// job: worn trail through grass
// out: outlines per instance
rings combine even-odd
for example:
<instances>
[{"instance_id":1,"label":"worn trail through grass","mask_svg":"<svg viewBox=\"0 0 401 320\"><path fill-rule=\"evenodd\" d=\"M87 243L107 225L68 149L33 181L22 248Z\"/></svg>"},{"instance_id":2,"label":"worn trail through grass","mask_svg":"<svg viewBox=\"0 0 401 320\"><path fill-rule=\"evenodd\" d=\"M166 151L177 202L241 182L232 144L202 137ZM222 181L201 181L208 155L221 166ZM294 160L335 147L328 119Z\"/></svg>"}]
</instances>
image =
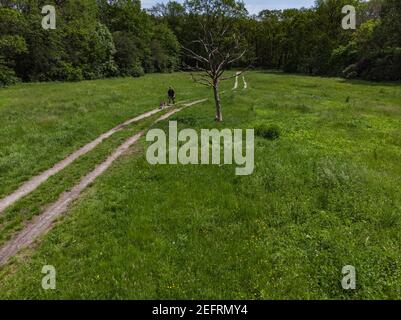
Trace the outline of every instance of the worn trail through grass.
<instances>
[{"instance_id":1,"label":"worn trail through grass","mask_svg":"<svg viewBox=\"0 0 401 320\"><path fill-rule=\"evenodd\" d=\"M21 249L30 245L41 235L51 228L54 221L62 214L66 211L70 203L77 199L83 190L112 165L114 161L118 158L143 136L146 130L142 130L129 138L112 153L104 162L100 164L92 171L81 179L79 183L73 187L71 191L64 192L57 201L48 207L42 214L38 216L30 223L22 231L18 233L0 249L0 265L7 263L8 259L17 253ZM130 120L129 120L118 126L102 136L114 134L113 130L120 130L129 124L157 113L161 109L156 109ZM172 115L182 110L183 108L192 106L206 101L208 99L204 99L184 104L182 108L173 109L156 120L154 123L167 119ZM100 137L93 142L94 144ZM97 143L98 145L104 138ZM94 145L92 149L96 146ZM74 155L78 153L77 151Z\"/></svg>"},{"instance_id":2,"label":"worn trail through grass","mask_svg":"<svg viewBox=\"0 0 401 320\"><path fill-rule=\"evenodd\" d=\"M245 76L242 76L244 87L244 89L247 89L248 86L246 80L245 81Z\"/></svg>"},{"instance_id":3,"label":"worn trail through grass","mask_svg":"<svg viewBox=\"0 0 401 320\"><path fill-rule=\"evenodd\" d=\"M159 113L163 109L156 108L126 121L106 132L87 144L56 164L51 168L32 178L19 187L19 188L9 195L0 200L0 214L8 207L33 191L49 178L65 168L81 156L86 154L92 150L103 141L129 125Z\"/></svg>"},{"instance_id":4,"label":"worn trail through grass","mask_svg":"<svg viewBox=\"0 0 401 320\"><path fill-rule=\"evenodd\" d=\"M237 72L235 75L235 80L234 87L232 89L233 91L238 89L238 77L243 73L241 72ZM244 75L242 75L243 85L243 89L247 89L248 86Z\"/></svg>"},{"instance_id":5,"label":"worn trail through grass","mask_svg":"<svg viewBox=\"0 0 401 320\"><path fill-rule=\"evenodd\" d=\"M232 90L236 90L238 87L238 77L240 73L238 71L235 76L235 81L234 86Z\"/></svg>"},{"instance_id":6,"label":"worn trail through grass","mask_svg":"<svg viewBox=\"0 0 401 320\"><path fill-rule=\"evenodd\" d=\"M192 85L185 74L146 76L140 79L114 79L78 84L87 89L79 91L74 83L21 85L0 91L0 117L6 126L0 132L0 193L3 197L17 189L18 184L43 171L132 115L148 111L151 100L155 105L164 98L156 93L171 83L184 95L178 97L191 101L208 96L208 102L184 110L157 124L151 125L162 113L134 124L117 133L44 183L37 189L6 210L0 217L0 249L57 201L63 193L72 189L130 137L150 127L168 132L168 121L177 121L177 132L190 128L200 134L202 129L255 129L254 170L252 176L235 176L235 165L150 165L146 158L146 149L153 143L141 138L86 188L33 244L19 252L0 268L0 299L7 299L229 299L398 299L401 295L401 214L401 143L401 88L399 84L368 82L284 74L260 70L245 73L248 87L245 91L240 77L237 91L233 91L235 71L229 74L233 80L221 82L224 123L214 122L215 112L214 100L210 88ZM342 268L348 264L356 268L357 290L344 290L341 285ZM42 290L43 265L53 265L57 272L57 290ZM41 118L53 115L61 126L40 127ZM56 86L60 91L52 97L51 108L46 107L46 98ZM277 128L278 138L272 139L261 131ZM48 137L63 137L69 130L74 131L59 143ZM24 100L24 96L34 96L38 106ZM37 98L38 87L44 95ZM141 93L131 92L134 85ZM87 90L94 104L87 100Z\"/></svg>"}]
</instances>

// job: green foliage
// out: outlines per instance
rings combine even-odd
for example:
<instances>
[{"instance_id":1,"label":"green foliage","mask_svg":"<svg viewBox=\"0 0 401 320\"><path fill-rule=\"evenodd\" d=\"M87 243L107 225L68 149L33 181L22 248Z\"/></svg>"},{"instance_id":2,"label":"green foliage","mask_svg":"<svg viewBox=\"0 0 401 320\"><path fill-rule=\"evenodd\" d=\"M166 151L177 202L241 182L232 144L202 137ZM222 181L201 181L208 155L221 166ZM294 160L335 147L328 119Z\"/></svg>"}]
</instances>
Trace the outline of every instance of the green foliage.
<instances>
[{"instance_id":1,"label":"green foliage","mask_svg":"<svg viewBox=\"0 0 401 320\"><path fill-rule=\"evenodd\" d=\"M324 0L316 2L315 6L309 9L265 10L259 13L257 22L246 23L245 34L256 66L267 68L281 69L286 72L303 73L317 75L341 76L380 80L399 80L401 76L399 72L397 50L401 45L400 23L401 19L401 11L400 2L396 0L349 1L345 0ZM357 17L358 25L356 31L341 29L341 22L344 16L341 11L343 5L354 5L357 10ZM353 65L358 65L358 70L349 71Z\"/></svg>"},{"instance_id":2,"label":"green foliage","mask_svg":"<svg viewBox=\"0 0 401 320\"><path fill-rule=\"evenodd\" d=\"M8 34L15 34L19 35L24 32L26 25L24 17L22 13L16 10L10 8L4 7L0 7L0 33L1 35Z\"/></svg>"},{"instance_id":3,"label":"green foliage","mask_svg":"<svg viewBox=\"0 0 401 320\"><path fill-rule=\"evenodd\" d=\"M118 32L114 32L113 37L116 48L115 60L117 65L118 65L119 75L124 76L132 76L136 77L140 76L144 74L144 70L141 63L141 57L138 51L138 46L135 37L131 33L120 31L116 31Z\"/></svg>"},{"instance_id":4,"label":"green foliage","mask_svg":"<svg viewBox=\"0 0 401 320\"><path fill-rule=\"evenodd\" d=\"M170 29L164 24L157 24L154 29L153 32L154 35L151 42L151 48L154 68L156 72L171 72L177 70L178 62L178 57L180 50L179 44L176 38Z\"/></svg>"},{"instance_id":5,"label":"green foliage","mask_svg":"<svg viewBox=\"0 0 401 320\"><path fill-rule=\"evenodd\" d=\"M197 41L205 35L201 26L211 26L212 37L218 42L223 55L232 44L234 37L241 40L241 48L247 47L247 53L233 65L242 68L251 64L256 67L279 69L288 72L381 80L400 80L398 50L401 46L401 5L399 0L318 0L312 8L277 10L263 10L256 16L249 16L243 2L234 0L188 0L181 4L175 1L159 4L147 12L141 9L140 0L89 0L49 1L57 6L57 30L43 30L41 26L41 8L45 3L40 0L18 0L14 2L5 2L0 10L0 56L3 84L14 82L17 78L27 81L71 80L90 79L118 76L138 76L152 72L170 72L195 63L191 58L182 54L180 48L183 46L200 53L205 48ZM343 5L354 5L357 10L358 25L356 31L341 29L341 22L344 16L341 11Z\"/></svg>"},{"instance_id":6,"label":"green foliage","mask_svg":"<svg viewBox=\"0 0 401 320\"><path fill-rule=\"evenodd\" d=\"M340 46L332 51L330 60L334 74L338 75L345 74L343 75L349 74L347 70L350 65L354 65L352 64L359 59L359 51L356 42L352 41L345 46Z\"/></svg>"},{"instance_id":7,"label":"green foliage","mask_svg":"<svg viewBox=\"0 0 401 320\"><path fill-rule=\"evenodd\" d=\"M24 1L18 0L18 5L0 9L0 42L1 74L2 84L14 82L17 77L27 81L47 81L51 80L66 81L78 81L84 79L95 79L120 75L141 76L146 72L168 72L176 70L178 64L179 46L177 39L170 29L142 11L140 7L140 1L134 0L105 1L85 0L73 0L58 3L56 7L57 11L57 22L55 30L43 30L41 23L42 18L41 9L43 5L42 1L33 0L27 5Z\"/></svg>"},{"instance_id":8,"label":"green foliage","mask_svg":"<svg viewBox=\"0 0 401 320\"><path fill-rule=\"evenodd\" d=\"M401 65L400 61L401 43L401 34L393 26L392 22L397 21L401 18L401 8L398 2L387 0L382 2L384 4L377 18L370 19L362 23L352 37L352 39L347 45L339 47L332 52L332 62L336 67L338 72L343 67L343 74L347 79L361 78L369 80L384 81L394 81L401 80Z\"/></svg>"},{"instance_id":9,"label":"green foliage","mask_svg":"<svg viewBox=\"0 0 401 320\"><path fill-rule=\"evenodd\" d=\"M51 68L47 74L48 77L53 80L62 81L80 81L84 79L84 77L82 71L79 67L74 67L71 63L63 61L59 61L56 65Z\"/></svg>"},{"instance_id":10,"label":"green foliage","mask_svg":"<svg viewBox=\"0 0 401 320\"><path fill-rule=\"evenodd\" d=\"M114 56L116 52L115 44L114 44L112 35L109 30L104 24L98 23L96 27L95 31L89 41L89 47L90 49L87 57L88 61L83 67L83 73L85 79L94 79L114 76L117 75L117 66L114 60Z\"/></svg>"},{"instance_id":11,"label":"green foliage","mask_svg":"<svg viewBox=\"0 0 401 320\"><path fill-rule=\"evenodd\" d=\"M376 42L383 47L401 47L401 2L397 0L383 0L381 13L380 14L380 18L381 22L375 31L375 42Z\"/></svg>"},{"instance_id":12,"label":"green foliage","mask_svg":"<svg viewBox=\"0 0 401 320\"><path fill-rule=\"evenodd\" d=\"M0 59L0 87L11 85L16 83L20 80L16 77L14 70L6 66L3 60Z\"/></svg>"},{"instance_id":13,"label":"green foliage","mask_svg":"<svg viewBox=\"0 0 401 320\"><path fill-rule=\"evenodd\" d=\"M366 57L367 58L360 61L357 66L358 70L358 75L362 78L369 80L382 81L394 81L401 80L401 47L396 48L388 48L380 50Z\"/></svg>"},{"instance_id":14,"label":"green foliage","mask_svg":"<svg viewBox=\"0 0 401 320\"><path fill-rule=\"evenodd\" d=\"M24 54L27 52L27 46L25 40L21 35L25 26L25 22L22 15L14 10L6 8L0 8L0 87L10 85L16 83L19 79L14 70L16 65L16 61Z\"/></svg>"}]
</instances>

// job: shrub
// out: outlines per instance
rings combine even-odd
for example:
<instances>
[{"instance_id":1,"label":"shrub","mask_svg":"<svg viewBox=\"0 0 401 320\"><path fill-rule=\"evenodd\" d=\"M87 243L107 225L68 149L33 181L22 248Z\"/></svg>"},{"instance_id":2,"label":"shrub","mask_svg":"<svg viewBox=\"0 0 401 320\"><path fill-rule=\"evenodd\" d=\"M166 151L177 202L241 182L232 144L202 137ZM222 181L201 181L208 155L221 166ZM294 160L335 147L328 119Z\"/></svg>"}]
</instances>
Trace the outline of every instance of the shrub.
<instances>
[{"instance_id":1,"label":"shrub","mask_svg":"<svg viewBox=\"0 0 401 320\"><path fill-rule=\"evenodd\" d=\"M132 33L118 31L113 34L115 45L117 51L115 55L115 60L118 66L119 76L129 76L138 77L144 75L144 70L142 66L141 59L141 53L140 46L137 42L135 37Z\"/></svg>"},{"instance_id":2,"label":"shrub","mask_svg":"<svg viewBox=\"0 0 401 320\"><path fill-rule=\"evenodd\" d=\"M174 34L165 24L159 24L154 27L153 34L153 38L150 44L150 46L153 64L152 68L158 72L171 72L177 69L179 57L180 46Z\"/></svg>"},{"instance_id":3,"label":"shrub","mask_svg":"<svg viewBox=\"0 0 401 320\"><path fill-rule=\"evenodd\" d=\"M333 50L332 55L331 53L330 63L332 67L332 71L333 75L341 75L341 71L346 68L343 72L347 69L349 69L345 67L348 66L353 65L354 62L358 60L358 55L357 44L352 41L348 45L339 47Z\"/></svg>"},{"instance_id":4,"label":"shrub","mask_svg":"<svg viewBox=\"0 0 401 320\"><path fill-rule=\"evenodd\" d=\"M0 87L6 86L14 84L20 80L16 77L16 76L14 71L11 69L1 64L1 60L0 63Z\"/></svg>"},{"instance_id":5,"label":"shrub","mask_svg":"<svg viewBox=\"0 0 401 320\"><path fill-rule=\"evenodd\" d=\"M362 73L361 71L361 76L368 80L381 81L397 81L401 80L401 48L387 48L382 50L381 50L374 55L370 57L371 63L367 69L366 67Z\"/></svg>"},{"instance_id":6,"label":"shrub","mask_svg":"<svg viewBox=\"0 0 401 320\"><path fill-rule=\"evenodd\" d=\"M95 79L109 77L117 75L118 67L114 60L114 55L116 52L116 50L112 35L109 30L104 24L98 23L89 43L90 51L89 55L88 55L90 63L86 62L81 68L85 79Z\"/></svg>"},{"instance_id":7,"label":"shrub","mask_svg":"<svg viewBox=\"0 0 401 320\"><path fill-rule=\"evenodd\" d=\"M257 127L255 131L256 131L256 135L264 138L270 140L275 140L279 138L280 136L280 128L276 125L270 125L262 124Z\"/></svg>"},{"instance_id":8,"label":"shrub","mask_svg":"<svg viewBox=\"0 0 401 320\"><path fill-rule=\"evenodd\" d=\"M0 86L6 86L14 84L19 81L18 77L15 70L15 63L17 59L27 52L27 48L26 44L25 39L20 36L6 35L0 35ZM0 16L1 19L1 13Z\"/></svg>"},{"instance_id":9,"label":"shrub","mask_svg":"<svg viewBox=\"0 0 401 320\"><path fill-rule=\"evenodd\" d=\"M49 72L49 76L54 80L61 81L80 81L84 79L83 74L81 69L73 66L69 63L64 61L60 61L59 63L58 61L57 67L56 67Z\"/></svg>"},{"instance_id":10,"label":"shrub","mask_svg":"<svg viewBox=\"0 0 401 320\"><path fill-rule=\"evenodd\" d=\"M128 74L133 77L139 77L144 75L145 73L145 72L142 66L139 58L136 58L132 65L131 66L129 71Z\"/></svg>"},{"instance_id":11,"label":"shrub","mask_svg":"<svg viewBox=\"0 0 401 320\"><path fill-rule=\"evenodd\" d=\"M358 75L357 71L357 66L356 64L352 64L350 65L342 71L343 75L346 79L352 79L357 77Z\"/></svg>"}]
</instances>

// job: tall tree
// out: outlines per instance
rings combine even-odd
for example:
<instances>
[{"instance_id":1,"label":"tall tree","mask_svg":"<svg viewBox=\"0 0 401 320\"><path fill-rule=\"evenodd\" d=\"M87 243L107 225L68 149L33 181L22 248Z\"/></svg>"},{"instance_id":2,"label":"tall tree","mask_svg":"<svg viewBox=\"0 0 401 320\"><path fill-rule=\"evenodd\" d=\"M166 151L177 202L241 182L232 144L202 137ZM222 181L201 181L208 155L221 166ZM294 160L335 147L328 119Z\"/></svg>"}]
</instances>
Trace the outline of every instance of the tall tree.
<instances>
[{"instance_id":1,"label":"tall tree","mask_svg":"<svg viewBox=\"0 0 401 320\"><path fill-rule=\"evenodd\" d=\"M227 77L223 77L224 73L228 67L238 61L245 55L246 51L244 40L239 31L237 23L237 19L245 17L247 12L243 3L235 0L187 0L185 4L190 13L196 21L200 24L202 31L202 36L198 39L194 40L195 48L183 47L187 54L194 62L189 69L200 72L193 74L194 81L213 88L216 112L215 119L220 122L223 120L221 100L220 97L220 82L232 78L232 76Z\"/></svg>"},{"instance_id":2,"label":"tall tree","mask_svg":"<svg viewBox=\"0 0 401 320\"><path fill-rule=\"evenodd\" d=\"M25 22L21 13L9 8L0 8L0 86L8 85L14 83L18 80L15 70L16 61L24 54L27 52L27 48L25 40L22 36L25 28Z\"/></svg>"}]
</instances>

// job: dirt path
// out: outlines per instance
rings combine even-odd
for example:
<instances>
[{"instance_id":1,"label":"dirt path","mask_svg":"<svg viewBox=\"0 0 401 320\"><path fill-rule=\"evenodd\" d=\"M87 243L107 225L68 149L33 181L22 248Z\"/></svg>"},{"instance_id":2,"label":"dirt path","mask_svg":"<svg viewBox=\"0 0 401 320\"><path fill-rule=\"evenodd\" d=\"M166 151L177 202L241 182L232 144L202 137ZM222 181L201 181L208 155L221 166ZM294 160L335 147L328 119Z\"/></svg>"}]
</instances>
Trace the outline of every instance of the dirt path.
<instances>
[{"instance_id":1,"label":"dirt path","mask_svg":"<svg viewBox=\"0 0 401 320\"><path fill-rule=\"evenodd\" d=\"M21 249L31 245L38 237L42 235L52 227L54 221L65 212L70 204L77 199L84 189L106 170L110 167L115 160L120 157L123 153L143 136L146 130L140 132L129 138L112 153L104 162L100 164L91 172L82 178L80 182L69 191L63 193L56 202L50 205L42 214L35 217L33 219L23 230L19 232L0 249L0 265L3 265ZM172 115L187 107L204 102L208 99L204 99L185 104L180 108L174 109L157 119L154 123L167 119ZM148 112L150 113L154 112L155 110Z\"/></svg>"},{"instance_id":2,"label":"dirt path","mask_svg":"<svg viewBox=\"0 0 401 320\"><path fill-rule=\"evenodd\" d=\"M235 83L233 88L232 89L232 90L236 90L238 87L238 78L241 74L241 72L237 72L235 76ZM247 89L248 86L246 80L245 81L245 76L242 76L243 84L243 89Z\"/></svg>"},{"instance_id":3,"label":"dirt path","mask_svg":"<svg viewBox=\"0 0 401 320\"><path fill-rule=\"evenodd\" d=\"M122 123L110 130L104 133L94 140L84 146L56 164L51 168L32 178L19 187L18 189L11 194L0 200L0 214L9 206L33 191L49 178L64 169L78 158L92 150L103 141L130 124L134 123L158 113L161 109L158 108L142 114L134 118L128 120Z\"/></svg>"},{"instance_id":4,"label":"dirt path","mask_svg":"<svg viewBox=\"0 0 401 320\"><path fill-rule=\"evenodd\" d=\"M247 89L248 86L244 76L242 76L244 87L244 89Z\"/></svg>"},{"instance_id":5,"label":"dirt path","mask_svg":"<svg viewBox=\"0 0 401 320\"><path fill-rule=\"evenodd\" d=\"M232 90L236 90L238 87L238 78L241 73L239 72L237 72L235 78L235 82L234 86Z\"/></svg>"}]
</instances>

